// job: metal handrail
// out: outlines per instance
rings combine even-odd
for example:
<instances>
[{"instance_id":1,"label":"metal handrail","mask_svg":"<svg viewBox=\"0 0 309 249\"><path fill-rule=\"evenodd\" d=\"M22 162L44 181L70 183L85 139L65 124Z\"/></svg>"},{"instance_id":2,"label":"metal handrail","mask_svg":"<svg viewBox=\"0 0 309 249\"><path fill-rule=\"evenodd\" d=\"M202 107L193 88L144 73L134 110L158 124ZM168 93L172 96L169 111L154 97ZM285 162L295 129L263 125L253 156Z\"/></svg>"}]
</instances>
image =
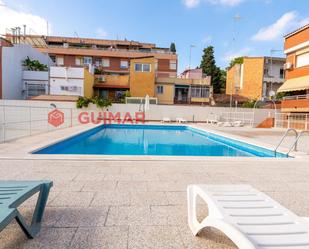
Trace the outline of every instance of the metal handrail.
<instances>
[{"instance_id":1,"label":"metal handrail","mask_svg":"<svg viewBox=\"0 0 309 249\"><path fill-rule=\"evenodd\" d=\"M283 100L296 100L309 99L309 94L305 94L303 95L296 95L283 97Z\"/></svg>"},{"instance_id":2,"label":"metal handrail","mask_svg":"<svg viewBox=\"0 0 309 249\"><path fill-rule=\"evenodd\" d=\"M275 152L275 156L279 147L282 143L283 141L290 131L293 131L295 134L295 138L296 144L294 141L293 145L290 150L294 147L295 152L297 149L297 141L296 141L299 135L298 134L297 130L292 128L288 128L290 129L287 129L285 133L282 137L280 141L276 147L274 151Z\"/></svg>"},{"instance_id":3,"label":"metal handrail","mask_svg":"<svg viewBox=\"0 0 309 249\"><path fill-rule=\"evenodd\" d=\"M298 141L303 134L308 133L309 135L309 131L301 131L299 134L291 147L288 152L287 155L289 155L289 154L295 145L296 147L298 142Z\"/></svg>"}]
</instances>

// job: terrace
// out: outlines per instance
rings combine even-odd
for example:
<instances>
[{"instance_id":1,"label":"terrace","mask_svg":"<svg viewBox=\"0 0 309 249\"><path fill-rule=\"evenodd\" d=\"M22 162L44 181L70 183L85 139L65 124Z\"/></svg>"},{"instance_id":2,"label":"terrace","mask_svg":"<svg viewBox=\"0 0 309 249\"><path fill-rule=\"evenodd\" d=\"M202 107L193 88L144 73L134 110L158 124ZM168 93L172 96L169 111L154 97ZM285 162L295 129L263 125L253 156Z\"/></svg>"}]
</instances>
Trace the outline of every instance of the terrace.
<instances>
[{"instance_id":1,"label":"terrace","mask_svg":"<svg viewBox=\"0 0 309 249\"><path fill-rule=\"evenodd\" d=\"M50 179L54 181L43 222L43 229L34 240L27 240L15 222L0 233L0 248L157 248L223 248L228 249L237 248L224 235L215 230L205 230L200 237L193 237L187 223L186 186L191 183L224 184L250 184L269 195L300 216L309 216L309 184L306 177L309 173L308 158L281 159L275 158L237 158L218 158L190 157L178 159L165 157L150 157L142 159L138 157L120 157L80 156L68 157L56 155L32 155L27 153L36 148L90 128L90 125L73 127L11 141L0 145L0 171L2 179L32 180L39 179ZM279 141L284 129L230 128L204 124L195 124L198 128L209 129L241 139L261 144L268 144L271 148ZM34 202L30 200L23 206L22 212L30 217ZM304 137L298 149L307 151L308 137ZM203 215L207 213L207 208L203 205L198 214ZM285 147L292 141L287 140Z\"/></svg>"}]
</instances>

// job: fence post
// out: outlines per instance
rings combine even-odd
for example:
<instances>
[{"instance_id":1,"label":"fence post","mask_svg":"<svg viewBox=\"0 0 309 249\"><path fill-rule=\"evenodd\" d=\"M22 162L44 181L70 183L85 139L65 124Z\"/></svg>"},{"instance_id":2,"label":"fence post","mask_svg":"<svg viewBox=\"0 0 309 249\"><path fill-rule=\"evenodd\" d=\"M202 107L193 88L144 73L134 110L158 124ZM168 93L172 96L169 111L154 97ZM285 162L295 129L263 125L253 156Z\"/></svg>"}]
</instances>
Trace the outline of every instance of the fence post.
<instances>
[{"instance_id":1,"label":"fence post","mask_svg":"<svg viewBox=\"0 0 309 249\"><path fill-rule=\"evenodd\" d=\"M308 114L306 114L305 117L305 130L308 130Z\"/></svg>"},{"instance_id":2,"label":"fence post","mask_svg":"<svg viewBox=\"0 0 309 249\"><path fill-rule=\"evenodd\" d=\"M31 112L31 106L29 106L29 133L31 137L32 131L32 126L31 128L32 124L31 119L32 119Z\"/></svg>"},{"instance_id":3,"label":"fence post","mask_svg":"<svg viewBox=\"0 0 309 249\"><path fill-rule=\"evenodd\" d=\"M71 118L70 123L70 127L74 126L73 125L73 122L72 124L73 120L72 121L73 117L73 110L74 109L70 108L70 114Z\"/></svg>"}]
</instances>

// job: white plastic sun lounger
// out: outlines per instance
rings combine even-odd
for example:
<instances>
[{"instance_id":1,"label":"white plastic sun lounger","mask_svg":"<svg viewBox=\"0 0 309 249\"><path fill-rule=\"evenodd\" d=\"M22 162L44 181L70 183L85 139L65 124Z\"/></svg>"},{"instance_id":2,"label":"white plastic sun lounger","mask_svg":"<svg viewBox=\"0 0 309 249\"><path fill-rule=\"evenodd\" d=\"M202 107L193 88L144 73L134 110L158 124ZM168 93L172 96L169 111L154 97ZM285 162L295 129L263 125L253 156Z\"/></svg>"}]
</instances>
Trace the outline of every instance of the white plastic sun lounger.
<instances>
[{"instance_id":1,"label":"white plastic sun lounger","mask_svg":"<svg viewBox=\"0 0 309 249\"><path fill-rule=\"evenodd\" d=\"M186 119L179 117L181 118L176 118L176 122L181 123L185 123L188 121Z\"/></svg>"},{"instance_id":2,"label":"white plastic sun lounger","mask_svg":"<svg viewBox=\"0 0 309 249\"><path fill-rule=\"evenodd\" d=\"M243 127L244 125L245 124L241 121L233 121L232 124L233 127Z\"/></svg>"},{"instance_id":3,"label":"white plastic sun lounger","mask_svg":"<svg viewBox=\"0 0 309 249\"><path fill-rule=\"evenodd\" d=\"M163 117L161 122L163 123L166 122L171 122L171 119L167 117Z\"/></svg>"},{"instance_id":4,"label":"white plastic sun lounger","mask_svg":"<svg viewBox=\"0 0 309 249\"><path fill-rule=\"evenodd\" d=\"M188 220L190 229L195 236L204 228L208 227L212 227L221 231L231 239L239 249L309 249L309 223L307 219L296 215L266 195L248 185L189 185L187 189L188 203ZM197 220L196 209L197 204L196 199L198 195L208 204L208 215L201 223Z\"/></svg>"}]
</instances>

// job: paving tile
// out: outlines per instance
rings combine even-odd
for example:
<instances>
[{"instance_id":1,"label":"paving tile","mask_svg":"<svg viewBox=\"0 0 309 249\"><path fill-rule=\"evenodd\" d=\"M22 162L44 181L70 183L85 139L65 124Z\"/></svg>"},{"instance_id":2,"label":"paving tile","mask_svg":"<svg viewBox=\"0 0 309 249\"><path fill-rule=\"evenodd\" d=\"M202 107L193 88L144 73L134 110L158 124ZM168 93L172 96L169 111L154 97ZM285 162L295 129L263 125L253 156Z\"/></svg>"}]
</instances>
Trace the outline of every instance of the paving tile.
<instances>
[{"instance_id":1,"label":"paving tile","mask_svg":"<svg viewBox=\"0 0 309 249\"><path fill-rule=\"evenodd\" d=\"M106 226L118 226L145 225L149 224L150 220L150 208L147 206L111 206L109 210L106 222Z\"/></svg>"},{"instance_id":2,"label":"paving tile","mask_svg":"<svg viewBox=\"0 0 309 249\"><path fill-rule=\"evenodd\" d=\"M18 245L17 248L28 249L52 249L59 248L64 249L69 248L69 246L74 235L76 231L76 228L42 228L39 234L35 238L31 240L27 240L23 243Z\"/></svg>"},{"instance_id":3,"label":"paving tile","mask_svg":"<svg viewBox=\"0 0 309 249\"><path fill-rule=\"evenodd\" d=\"M147 186L146 182L142 181L118 181L116 189L120 191L147 191Z\"/></svg>"},{"instance_id":4,"label":"paving tile","mask_svg":"<svg viewBox=\"0 0 309 249\"><path fill-rule=\"evenodd\" d=\"M57 213L61 214L57 221L55 222L54 226L57 227L87 227L104 226L105 221L107 216L108 207L106 205L105 207L101 206L100 208L92 208L94 207L88 208L59 208L57 209Z\"/></svg>"},{"instance_id":5,"label":"paving tile","mask_svg":"<svg viewBox=\"0 0 309 249\"><path fill-rule=\"evenodd\" d=\"M237 249L233 242L229 240L226 236L217 230L215 229L211 229L209 228L202 230L198 236L193 236L192 232L188 226L178 226L179 233L186 249Z\"/></svg>"},{"instance_id":6,"label":"paving tile","mask_svg":"<svg viewBox=\"0 0 309 249\"><path fill-rule=\"evenodd\" d=\"M117 182L115 181L85 181L83 186L82 191L89 192L93 192L110 191L115 190Z\"/></svg>"},{"instance_id":7,"label":"paving tile","mask_svg":"<svg viewBox=\"0 0 309 249\"><path fill-rule=\"evenodd\" d=\"M116 206L126 205L130 205L130 192L118 191L109 191L107 192L102 192L96 193L93 200L91 204L91 206L107 206L111 205Z\"/></svg>"},{"instance_id":8,"label":"paving tile","mask_svg":"<svg viewBox=\"0 0 309 249\"><path fill-rule=\"evenodd\" d=\"M168 203L168 201L165 192L152 192L146 191L148 192L141 192L135 191L131 193L131 205L134 206L156 205L167 205Z\"/></svg>"},{"instance_id":9,"label":"paving tile","mask_svg":"<svg viewBox=\"0 0 309 249\"><path fill-rule=\"evenodd\" d=\"M74 180L75 181L103 181L105 177L105 174L94 173L94 172L92 173L82 173L78 175L77 176Z\"/></svg>"},{"instance_id":10,"label":"paving tile","mask_svg":"<svg viewBox=\"0 0 309 249\"><path fill-rule=\"evenodd\" d=\"M173 205L187 205L187 193L183 191L167 191L166 194L168 200L168 204Z\"/></svg>"},{"instance_id":11,"label":"paving tile","mask_svg":"<svg viewBox=\"0 0 309 249\"><path fill-rule=\"evenodd\" d=\"M94 193L86 192L61 192L52 202L51 200L50 206L59 207L68 207L72 206L83 207L88 207L93 199L94 197Z\"/></svg>"},{"instance_id":12,"label":"paving tile","mask_svg":"<svg viewBox=\"0 0 309 249\"><path fill-rule=\"evenodd\" d=\"M172 226L130 226L129 231L129 237L128 248L131 249L159 249L157 248L164 249L180 249L185 248L177 228Z\"/></svg>"},{"instance_id":13,"label":"paving tile","mask_svg":"<svg viewBox=\"0 0 309 249\"><path fill-rule=\"evenodd\" d=\"M69 248L72 249L84 249L88 248L95 249L127 249L128 239L128 227L124 226L115 226L113 227L103 227L83 228L79 228L76 233L72 242Z\"/></svg>"}]
</instances>

